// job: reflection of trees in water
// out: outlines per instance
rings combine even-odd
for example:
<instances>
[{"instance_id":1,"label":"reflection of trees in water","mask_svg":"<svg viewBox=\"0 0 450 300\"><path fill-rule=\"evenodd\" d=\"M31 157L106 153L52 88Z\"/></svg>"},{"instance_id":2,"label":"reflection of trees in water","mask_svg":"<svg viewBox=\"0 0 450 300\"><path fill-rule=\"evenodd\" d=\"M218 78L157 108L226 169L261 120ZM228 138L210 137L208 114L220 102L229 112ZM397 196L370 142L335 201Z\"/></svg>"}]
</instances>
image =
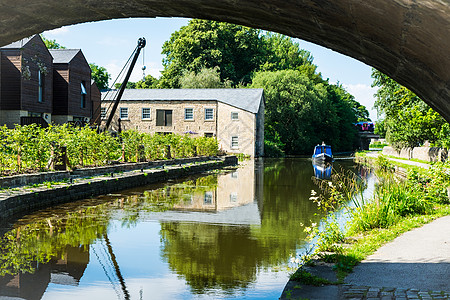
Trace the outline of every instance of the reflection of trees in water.
<instances>
[{"instance_id":1,"label":"reflection of trees in water","mask_svg":"<svg viewBox=\"0 0 450 300\"><path fill-rule=\"evenodd\" d=\"M162 254L174 272L184 277L195 293L204 293L213 288L220 288L227 292L237 288L244 288L255 280L258 269L275 267L286 264L290 257L303 242L306 235L300 223L317 222L320 218L316 205L309 199L310 192L314 187L311 178L313 174L310 162L305 161L277 160L274 164L269 161L264 167L264 180L263 203L258 206L261 211L261 225L239 226L230 226L210 224L179 222L161 224L162 248Z\"/></svg>"},{"instance_id":2,"label":"reflection of trees in water","mask_svg":"<svg viewBox=\"0 0 450 300\"><path fill-rule=\"evenodd\" d=\"M267 236L277 236L280 243L285 245L278 247L280 250L292 253L302 244L306 236L301 225L319 221L321 217L316 205L309 199L312 190L316 188L311 179L313 172L310 161L297 159L286 159L284 160L268 160L264 162L264 185L263 194L264 202L262 206L261 217L262 223L260 229L255 229L253 234L257 234L262 237Z\"/></svg>"},{"instance_id":3,"label":"reflection of trees in water","mask_svg":"<svg viewBox=\"0 0 450 300\"><path fill-rule=\"evenodd\" d=\"M267 252L259 245L259 241L252 236L248 226L235 226L217 225L202 223L188 223L175 222L161 224L162 249L162 256L169 263L171 270L184 277L195 293L203 293L213 288L220 288L227 292L239 287L244 288L255 279L257 267L262 265Z\"/></svg>"},{"instance_id":4,"label":"reflection of trees in water","mask_svg":"<svg viewBox=\"0 0 450 300\"><path fill-rule=\"evenodd\" d=\"M313 174L311 161L286 159L273 161L268 160L264 162L263 186L262 197L258 199L261 221L261 225L232 226L202 223L174 222L161 222L162 256L173 271L184 277L195 293L204 293L213 288L219 288L227 292L239 288L245 288L255 280L259 269L284 265L302 244L305 237L301 223L307 224L320 221L316 205L309 198L312 189L318 189L311 181ZM78 204L65 211L52 210L50 214L43 216L38 214L26 224L17 226L5 234L0 240L0 275L24 272L33 272L37 262L41 264L65 255L67 245L89 251L89 245L104 237L112 215L120 220L124 227L135 226L147 212L162 212L174 209L175 205L183 201L190 201L191 195L213 190L218 186L217 173L177 184L166 184L163 188L113 197L105 197L87 207Z\"/></svg>"},{"instance_id":5,"label":"reflection of trees in water","mask_svg":"<svg viewBox=\"0 0 450 300\"><path fill-rule=\"evenodd\" d=\"M121 219L123 226L133 226L139 221L141 211L165 211L172 208L183 199L183 195L208 189L217 185L217 175L211 175L175 185L169 186L156 190L146 191L142 194L109 198L109 202L99 200L89 206L74 203L66 206L69 208L54 208L50 213L47 211L31 215L25 220L20 221L14 228L4 233L0 238L0 276L13 275L20 273L34 273L37 264L41 264L49 262L53 258L65 257L67 246L80 247L87 251L94 241L103 237L106 232L111 216L111 212L118 209L122 212Z\"/></svg>"},{"instance_id":6,"label":"reflection of trees in water","mask_svg":"<svg viewBox=\"0 0 450 300\"><path fill-rule=\"evenodd\" d=\"M90 244L106 232L107 225L109 218L103 206L96 207L90 207L74 212L64 214L64 216L57 216L46 218L38 218L27 224L18 226L7 232L0 239L0 277L7 274L14 275L20 273L34 273L36 264L48 263L52 258L65 257L67 246L78 247L82 247L87 252Z\"/></svg>"}]
</instances>

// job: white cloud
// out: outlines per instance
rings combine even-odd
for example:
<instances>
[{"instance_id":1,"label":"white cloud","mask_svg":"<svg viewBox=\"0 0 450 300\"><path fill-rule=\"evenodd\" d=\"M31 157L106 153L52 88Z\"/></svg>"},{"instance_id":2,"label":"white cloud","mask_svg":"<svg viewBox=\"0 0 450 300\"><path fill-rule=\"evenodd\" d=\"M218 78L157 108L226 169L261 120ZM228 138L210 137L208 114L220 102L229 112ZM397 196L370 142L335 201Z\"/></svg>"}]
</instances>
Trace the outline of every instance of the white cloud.
<instances>
[{"instance_id":1,"label":"white cloud","mask_svg":"<svg viewBox=\"0 0 450 300\"><path fill-rule=\"evenodd\" d=\"M374 121L377 120L377 111L373 108L375 100L374 94L376 93L377 89L365 84L343 84L344 88L351 94L354 96L356 101L357 101L366 107L370 114L370 118Z\"/></svg>"}]
</instances>

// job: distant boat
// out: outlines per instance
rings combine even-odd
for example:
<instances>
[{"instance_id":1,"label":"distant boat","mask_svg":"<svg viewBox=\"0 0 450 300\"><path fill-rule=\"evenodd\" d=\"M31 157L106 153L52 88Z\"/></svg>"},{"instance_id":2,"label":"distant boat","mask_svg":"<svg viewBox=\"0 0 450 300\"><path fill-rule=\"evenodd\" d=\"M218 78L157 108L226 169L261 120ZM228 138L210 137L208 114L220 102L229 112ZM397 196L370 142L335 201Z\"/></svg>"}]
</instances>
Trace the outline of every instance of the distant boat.
<instances>
[{"instance_id":1,"label":"distant boat","mask_svg":"<svg viewBox=\"0 0 450 300\"><path fill-rule=\"evenodd\" d=\"M331 162L333 161L333 157L332 153L331 146L323 144L315 146L314 151L314 153L312 157L313 162L318 163L322 163Z\"/></svg>"}]
</instances>

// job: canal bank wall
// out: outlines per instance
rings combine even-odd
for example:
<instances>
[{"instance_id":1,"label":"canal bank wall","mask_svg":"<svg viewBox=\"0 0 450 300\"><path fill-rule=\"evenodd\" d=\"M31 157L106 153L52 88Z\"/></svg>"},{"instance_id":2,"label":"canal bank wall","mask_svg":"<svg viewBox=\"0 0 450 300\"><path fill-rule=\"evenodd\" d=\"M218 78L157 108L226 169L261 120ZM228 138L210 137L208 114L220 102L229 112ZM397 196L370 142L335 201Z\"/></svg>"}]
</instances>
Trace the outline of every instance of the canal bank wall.
<instances>
[{"instance_id":1,"label":"canal bank wall","mask_svg":"<svg viewBox=\"0 0 450 300\"><path fill-rule=\"evenodd\" d=\"M389 146L385 146L382 151L383 155L396 157L410 160L412 159L416 159L428 162L445 162L448 158L448 150L443 148L433 147L423 146L425 147L404 148L397 150Z\"/></svg>"},{"instance_id":2,"label":"canal bank wall","mask_svg":"<svg viewBox=\"0 0 450 300\"><path fill-rule=\"evenodd\" d=\"M71 172L67 171L20 175L13 178L2 178L0 194L0 222L40 209L55 205L127 189L191 175L238 164L237 156L225 156L223 157L202 157L130 164L123 164L105 167L80 169Z\"/></svg>"}]
</instances>

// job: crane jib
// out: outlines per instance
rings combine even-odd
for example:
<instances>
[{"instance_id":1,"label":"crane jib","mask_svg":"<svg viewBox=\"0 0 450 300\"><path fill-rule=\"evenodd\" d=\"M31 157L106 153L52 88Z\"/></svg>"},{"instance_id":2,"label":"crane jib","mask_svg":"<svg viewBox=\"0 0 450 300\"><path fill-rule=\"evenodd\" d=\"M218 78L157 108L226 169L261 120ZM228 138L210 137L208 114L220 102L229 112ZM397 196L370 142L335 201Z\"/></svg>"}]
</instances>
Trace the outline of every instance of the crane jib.
<instances>
[{"instance_id":1,"label":"crane jib","mask_svg":"<svg viewBox=\"0 0 450 300\"><path fill-rule=\"evenodd\" d=\"M138 43L138 44L135 50L135 54L129 68L127 73L121 85L113 106L109 116L105 125L105 129L106 131L109 127L111 123L118 106L118 105L123 94L134 67L135 65L141 50L142 49L146 46L146 42L145 38L139 38Z\"/></svg>"}]
</instances>

